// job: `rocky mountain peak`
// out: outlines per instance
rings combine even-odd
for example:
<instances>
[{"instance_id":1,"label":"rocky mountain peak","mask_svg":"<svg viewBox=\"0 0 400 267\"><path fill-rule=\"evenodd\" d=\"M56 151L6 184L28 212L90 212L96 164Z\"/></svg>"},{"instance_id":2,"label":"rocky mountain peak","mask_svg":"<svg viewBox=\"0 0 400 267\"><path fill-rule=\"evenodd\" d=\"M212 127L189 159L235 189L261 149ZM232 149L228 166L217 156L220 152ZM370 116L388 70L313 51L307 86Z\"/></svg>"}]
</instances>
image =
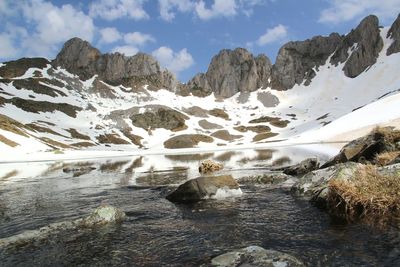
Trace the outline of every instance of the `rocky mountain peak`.
<instances>
[{"instance_id":1,"label":"rocky mountain peak","mask_svg":"<svg viewBox=\"0 0 400 267\"><path fill-rule=\"evenodd\" d=\"M346 62L343 68L345 75L352 78L357 76L375 63L379 54L383 47L383 41L380 35L379 22L378 17L371 15L363 19L357 27L347 34L331 59L331 63L335 65Z\"/></svg>"},{"instance_id":2,"label":"rocky mountain peak","mask_svg":"<svg viewBox=\"0 0 400 267\"><path fill-rule=\"evenodd\" d=\"M387 38L389 38L393 39L393 43L390 46L387 51L387 55L391 55L391 54L400 52L400 13L397 18L392 25L387 34Z\"/></svg>"},{"instance_id":3,"label":"rocky mountain peak","mask_svg":"<svg viewBox=\"0 0 400 267\"><path fill-rule=\"evenodd\" d=\"M217 96L224 97L230 97L238 92L247 91L253 91L263 86L266 88L271 69L271 62L265 55L261 55L255 58L250 52L243 48L237 48L233 50L225 49L220 51L217 55L212 58L209 68L205 74L198 74L188 83L189 89L193 91L199 90L203 92L214 92Z\"/></svg>"},{"instance_id":4,"label":"rocky mountain peak","mask_svg":"<svg viewBox=\"0 0 400 267\"><path fill-rule=\"evenodd\" d=\"M291 42L287 43L279 50L276 62L272 69L272 74L271 87L275 89L282 90L290 89L296 84L300 84L305 81L307 85L315 75L314 67L318 67L326 63L326 61L330 55L334 52L336 48L342 41L342 37L338 33L333 33L327 37L318 36L302 41Z\"/></svg>"},{"instance_id":5,"label":"rocky mountain peak","mask_svg":"<svg viewBox=\"0 0 400 267\"><path fill-rule=\"evenodd\" d=\"M174 89L177 84L175 76L167 70L162 71L158 62L150 55L143 53L138 53L130 58L119 53L103 54L97 49L93 47L86 41L84 41L79 38L72 38L64 44L63 48L52 63L55 67L59 66L64 68L70 72L77 75L84 80L88 79L96 75L102 80L113 85L124 85L129 87L138 88L146 84L148 84L152 89L159 88Z\"/></svg>"}]
</instances>

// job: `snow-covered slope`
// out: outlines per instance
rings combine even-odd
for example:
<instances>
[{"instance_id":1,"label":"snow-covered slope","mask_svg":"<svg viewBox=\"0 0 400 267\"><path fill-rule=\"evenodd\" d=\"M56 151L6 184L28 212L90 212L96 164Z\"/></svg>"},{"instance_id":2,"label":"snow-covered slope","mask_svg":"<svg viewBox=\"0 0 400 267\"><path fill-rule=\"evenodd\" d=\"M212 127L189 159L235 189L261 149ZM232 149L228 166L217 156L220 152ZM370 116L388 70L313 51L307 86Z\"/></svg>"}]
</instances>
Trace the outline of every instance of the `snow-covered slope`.
<instances>
[{"instance_id":1,"label":"snow-covered slope","mask_svg":"<svg viewBox=\"0 0 400 267\"><path fill-rule=\"evenodd\" d=\"M183 96L164 89L153 91L145 87L139 91L121 86L111 86L94 78L82 82L79 77L59 68L54 70L49 63L46 68L30 68L20 77L0 80L0 161L11 155L33 155L40 150L58 154L60 150L126 150L130 151L145 150L159 151L166 148L195 147L205 148L261 145L273 141L282 141L288 143L317 142L333 140L342 134L394 120L400 118L400 76L398 72L400 52L387 56L386 51L393 40L386 37L388 28L382 28L380 34L385 43L376 63L355 78L346 77L343 73L343 64L335 66L328 62L314 71L317 73L310 85L295 85L291 90L279 91L269 88L247 93L239 93L230 98L222 100L212 95L205 97ZM142 125L153 125L158 116L166 115L160 119L175 120L179 127L160 126L148 127ZM350 135L348 139L355 137Z\"/></svg>"}]
</instances>

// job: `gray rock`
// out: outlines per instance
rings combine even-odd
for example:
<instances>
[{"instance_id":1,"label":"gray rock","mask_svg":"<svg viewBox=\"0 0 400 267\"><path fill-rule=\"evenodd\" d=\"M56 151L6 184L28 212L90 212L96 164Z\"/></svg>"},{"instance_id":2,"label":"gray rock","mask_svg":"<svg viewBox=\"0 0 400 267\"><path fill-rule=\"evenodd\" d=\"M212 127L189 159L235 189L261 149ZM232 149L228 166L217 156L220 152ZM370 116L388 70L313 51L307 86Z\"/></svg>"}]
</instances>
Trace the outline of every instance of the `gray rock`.
<instances>
[{"instance_id":1,"label":"gray rock","mask_svg":"<svg viewBox=\"0 0 400 267\"><path fill-rule=\"evenodd\" d=\"M400 52L400 13L397 18L392 25L387 34L387 38L389 38L393 39L393 42L387 50L387 55L391 55L391 54Z\"/></svg>"},{"instance_id":2,"label":"gray rock","mask_svg":"<svg viewBox=\"0 0 400 267\"><path fill-rule=\"evenodd\" d=\"M166 197L169 201L173 202L182 203L187 203L196 202L204 199L225 197L228 196L241 195L242 193L238 183L236 181L231 175L224 175L220 176L204 177L199 177L188 181L181 185L174 191Z\"/></svg>"},{"instance_id":3,"label":"gray rock","mask_svg":"<svg viewBox=\"0 0 400 267\"><path fill-rule=\"evenodd\" d=\"M313 69L325 64L328 58L335 50L342 40L342 38L338 33L333 33L327 37L317 36L304 41L290 42L286 44L279 50L277 58L272 70L272 75L271 86L273 89L284 90L292 88L296 84L302 84L305 80L307 85L316 74Z\"/></svg>"},{"instance_id":4,"label":"gray rock","mask_svg":"<svg viewBox=\"0 0 400 267\"><path fill-rule=\"evenodd\" d=\"M91 46L89 43L78 38L73 38L65 43L62 49L55 59L52 63L55 67L60 66L72 73L78 75L81 79L86 80L97 74L100 79L111 85L121 85L134 88L140 88L146 84L150 85L152 89L164 88L173 90L176 86L177 82L173 74L166 70L162 71L157 61L151 56L143 53L139 53L131 57L127 57L119 53L107 54L103 54L97 49Z\"/></svg>"},{"instance_id":5,"label":"gray rock","mask_svg":"<svg viewBox=\"0 0 400 267\"><path fill-rule=\"evenodd\" d=\"M204 95L206 95L212 92L221 97L230 97L239 92L254 91L261 87L266 87L270 76L271 66L270 60L264 55L259 55L256 58L244 48L238 48L234 50L223 49L218 55L214 56L206 73L205 74L201 73L195 76L188 84L189 89L194 94L202 91Z\"/></svg>"},{"instance_id":6,"label":"gray rock","mask_svg":"<svg viewBox=\"0 0 400 267\"><path fill-rule=\"evenodd\" d=\"M281 252L273 250L267 250L263 248L256 246L250 246L245 248L226 253L216 257L211 260L211 266L228 267L236 267L238 266L255 267L304 267L305 266L301 261L294 257L288 254Z\"/></svg>"},{"instance_id":7,"label":"gray rock","mask_svg":"<svg viewBox=\"0 0 400 267\"><path fill-rule=\"evenodd\" d=\"M334 178L339 179L346 179L354 174L358 167L362 166L362 164L350 162L343 164L338 164L334 166L327 168L310 172L299 178L298 182L293 185L291 189L291 193L297 196L301 196L306 198L316 203L321 206L324 206L328 192L328 184L330 180Z\"/></svg>"},{"instance_id":8,"label":"gray rock","mask_svg":"<svg viewBox=\"0 0 400 267\"><path fill-rule=\"evenodd\" d=\"M297 176L298 175L302 175L319 168L319 162L317 158L308 158L295 165L287 167L284 168L283 171L284 174Z\"/></svg>"},{"instance_id":9,"label":"gray rock","mask_svg":"<svg viewBox=\"0 0 400 267\"><path fill-rule=\"evenodd\" d=\"M369 67L376 63L377 58L383 47L383 41L380 35L379 22L378 17L371 15L363 19L356 29L354 29L348 34L345 37L341 43L337 48L331 59L331 63L335 65L346 62L343 68L343 70L346 76L351 78L356 77ZM349 50L353 52L349 56Z\"/></svg>"}]
</instances>

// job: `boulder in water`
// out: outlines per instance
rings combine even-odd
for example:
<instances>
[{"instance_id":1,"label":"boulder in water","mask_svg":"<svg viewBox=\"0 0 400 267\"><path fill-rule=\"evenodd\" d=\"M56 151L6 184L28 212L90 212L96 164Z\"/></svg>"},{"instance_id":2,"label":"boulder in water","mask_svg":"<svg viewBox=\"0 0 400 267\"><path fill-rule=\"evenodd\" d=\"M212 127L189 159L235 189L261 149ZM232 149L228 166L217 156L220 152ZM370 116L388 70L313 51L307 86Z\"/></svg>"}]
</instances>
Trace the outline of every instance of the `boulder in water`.
<instances>
[{"instance_id":1,"label":"boulder in water","mask_svg":"<svg viewBox=\"0 0 400 267\"><path fill-rule=\"evenodd\" d=\"M102 205L95 210L89 216L84 219L83 218L82 224L86 226L90 226L101 225L111 223L115 223L122 222L126 217L125 213L121 210L110 205Z\"/></svg>"},{"instance_id":2,"label":"boulder in water","mask_svg":"<svg viewBox=\"0 0 400 267\"><path fill-rule=\"evenodd\" d=\"M169 201L173 202L182 203L189 203L211 198L218 199L234 196L239 196L243 194L236 180L230 175L221 175L223 176L207 177L199 177L188 181L181 185L174 191L166 197Z\"/></svg>"}]
</instances>

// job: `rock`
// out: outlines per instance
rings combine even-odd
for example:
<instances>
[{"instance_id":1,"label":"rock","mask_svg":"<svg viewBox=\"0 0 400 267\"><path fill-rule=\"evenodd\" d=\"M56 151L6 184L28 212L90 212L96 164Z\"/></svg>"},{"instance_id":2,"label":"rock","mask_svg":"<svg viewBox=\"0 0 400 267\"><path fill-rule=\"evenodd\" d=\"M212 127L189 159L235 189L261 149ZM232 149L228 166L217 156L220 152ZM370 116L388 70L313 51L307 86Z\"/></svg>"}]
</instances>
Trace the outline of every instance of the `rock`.
<instances>
[{"instance_id":1,"label":"rock","mask_svg":"<svg viewBox=\"0 0 400 267\"><path fill-rule=\"evenodd\" d=\"M199 169L199 173L204 174L206 174L221 170L223 169L223 164L213 161L208 159L200 163Z\"/></svg>"},{"instance_id":2,"label":"rock","mask_svg":"<svg viewBox=\"0 0 400 267\"><path fill-rule=\"evenodd\" d=\"M392 25L387 34L387 38L389 38L393 39L393 42L387 50L386 54L389 56L389 55L400 52L400 13L397 18Z\"/></svg>"},{"instance_id":3,"label":"rock","mask_svg":"<svg viewBox=\"0 0 400 267\"><path fill-rule=\"evenodd\" d=\"M325 64L328 58L335 50L342 40L342 38L338 33L333 33L327 37L317 36L304 41L290 42L286 44L280 49L275 63L272 69L271 88L281 90L291 89L296 84L301 85L305 80L307 85L310 83L312 78L316 75L314 68L318 69L318 67Z\"/></svg>"},{"instance_id":4,"label":"rock","mask_svg":"<svg viewBox=\"0 0 400 267\"><path fill-rule=\"evenodd\" d=\"M265 174L259 175L240 177L238 180L239 184L254 185L280 185L283 187L292 187L292 186L297 179L294 177L289 176L281 172L273 171Z\"/></svg>"},{"instance_id":5,"label":"rock","mask_svg":"<svg viewBox=\"0 0 400 267\"><path fill-rule=\"evenodd\" d=\"M77 229L84 227L93 227L107 224L118 223L122 222L126 217L125 213L119 209L109 205L102 205L95 210L92 214L87 217L83 219L79 219L72 221L65 221L51 224L40 228L36 230L28 230L16 235L5 238L0 238L0 248L8 247L13 245L16 246L23 245L34 241L38 241L50 238L52 234L53 235L58 232Z\"/></svg>"},{"instance_id":6,"label":"rock","mask_svg":"<svg viewBox=\"0 0 400 267\"><path fill-rule=\"evenodd\" d=\"M102 225L112 223L119 223L123 221L126 217L125 213L121 210L110 205L103 205L99 207L94 211L94 212L84 219L82 220L81 224L87 227L90 227L98 225Z\"/></svg>"},{"instance_id":7,"label":"rock","mask_svg":"<svg viewBox=\"0 0 400 267\"><path fill-rule=\"evenodd\" d=\"M164 147L169 149L186 148L192 148L196 146L200 142L212 143L214 140L212 137L204 135L198 134L185 134L183 135L179 135L171 138L164 142Z\"/></svg>"},{"instance_id":8,"label":"rock","mask_svg":"<svg viewBox=\"0 0 400 267\"><path fill-rule=\"evenodd\" d=\"M256 58L244 48L238 48L234 50L223 49L218 55L214 56L206 73L205 74L201 73L188 82L188 87L193 94L202 95L207 95L211 92L214 92L216 96L225 98L230 97L239 92L248 91L254 91L261 87L267 87L271 69L271 61L264 55L259 55Z\"/></svg>"},{"instance_id":9,"label":"rock","mask_svg":"<svg viewBox=\"0 0 400 267\"><path fill-rule=\"evenodd\" d=\"M222 175L224 176L206 177L199 177L188 181L181 185L174 191L166 197L169 201L173 202L182 203L187 203L196 202L204 199L215 198L217 199L232 196L238 196L242 194L242 192L238 184L234 178L230 175Z\"/></svg>"},{"instance_id":10,"label":"rock","mask_svg":"<svg viewBox=\"0 0 400 267\"><path fill-rule=\"evenodd\" d=\"M301 175L305 174L311 171L315 170L319 168L319 162L317 158L308 158L295 165L287 167L285 167L282 172L288 175L295 175L293 176Z\"/></svg>"},{"instance_id":11,"label":"rock","mask_svg":"<svg viewBox=\"0 0 400 267\"><path fill-rule=\"evenodd\" d=\"M371 15L363 19L356 29L352 30L349 34L347 34L332 56L330 62L335 65L346 62L343 68L343 70L346 76L351 78L356 77L369 67L375 64L380 52L383 47L383 41L380 35L379 22L378 17ZM349 51L351 52L349 56Z\"/></svg>"},{"instance_id":12,"label":"rock","mask_svg":"<svg viewBox=\"0 0 400 267\"><path fill-rule=\"evenodd\" d=\"M298 182L293 185L291 189L291 193L295 195L304 197L313 202L318 206L325 207L328 194L328 184L331 179L345 179L350 176L354 175L356 171L362 164L350 162L343 164L339 164L323 169L317 170L310 172L299 178Z\"/></svg>"},{"instance_id":13,"label":"rock","mask_svg":"<svg viewBox=\"0 0 400 267\"><path fill-rule=\"evenodd\" d=\"M325 168L333 165L339 163L343 163L349 161L366 163L367 162L374 163L376 155L380 153L394 151L396 148L396 143L400 138L400 131L394 130L389 127L384 128L378 128L374 130L370 133L365 136L359 138L350 142L343 147L339 153L339 154L322 165L321 168Z\"/></svg>"},{"instance_id":14,"label":"rock","mask_svg":"<svg viewBox=\"0 0 400 267\"><path fill-rule=\"evenodd\" d=\"M150 89L157 89L164 88L172 90L177 86L177 82L173 74L167 70L162 71L157 61L152 56L142 53L138 53L132 57L127 57L119 53L107 54L103 54L97 49L91 46L89 43L78 38L72 38L64 44L63 48L52 63L54 67L62 67L74 74L78 75L81 79L86 80L96 75L105 82L111 85L123 85L127 87L140 88L146 84L150 86Z\"/></svg>"},{"instance_id":15,"label":"rock","mask_svg":"<svg viewBox=\"0 0 400 267\"><path fill-rule=\"evenodd\" d=\"M173 131L178 131L186 129L185 120L189 120L189 117L175 110L168 108L164 106L148 106L145 113L134 114L130 116L131 121L134 126L145 129L145 130L152 129L162 128Z\"/></svg>"},{"instance_id":16,"label":"rock","mask_svg":"<svg viewBox=\"0 0 400 267\"><path fill-rule=\"evenodd\" d=\"M251 246L244 248L223 254L212 259L211 264L212 266L227 267L234 267L238 266L255 267L259 266L268 267L303 267L305 266L301 261L294 257L288 254L281 252L273 250L267 250L263 248L256 246Z\"/></svg>"},{"instance_id":17,"label":"rock","mask_svg":"<svg viewBox=\"0 0 400 267\"><path fill-rule=\"evenodd\" d=\"M6 62L5 61L4 66L0 67L0 77L8 79L13 78L15 78L24 75L26 71L30 68L34 68L43 69L50 63L47 59L43 58L23 58L13 61Z\"/></svg>"}]
</instances>

